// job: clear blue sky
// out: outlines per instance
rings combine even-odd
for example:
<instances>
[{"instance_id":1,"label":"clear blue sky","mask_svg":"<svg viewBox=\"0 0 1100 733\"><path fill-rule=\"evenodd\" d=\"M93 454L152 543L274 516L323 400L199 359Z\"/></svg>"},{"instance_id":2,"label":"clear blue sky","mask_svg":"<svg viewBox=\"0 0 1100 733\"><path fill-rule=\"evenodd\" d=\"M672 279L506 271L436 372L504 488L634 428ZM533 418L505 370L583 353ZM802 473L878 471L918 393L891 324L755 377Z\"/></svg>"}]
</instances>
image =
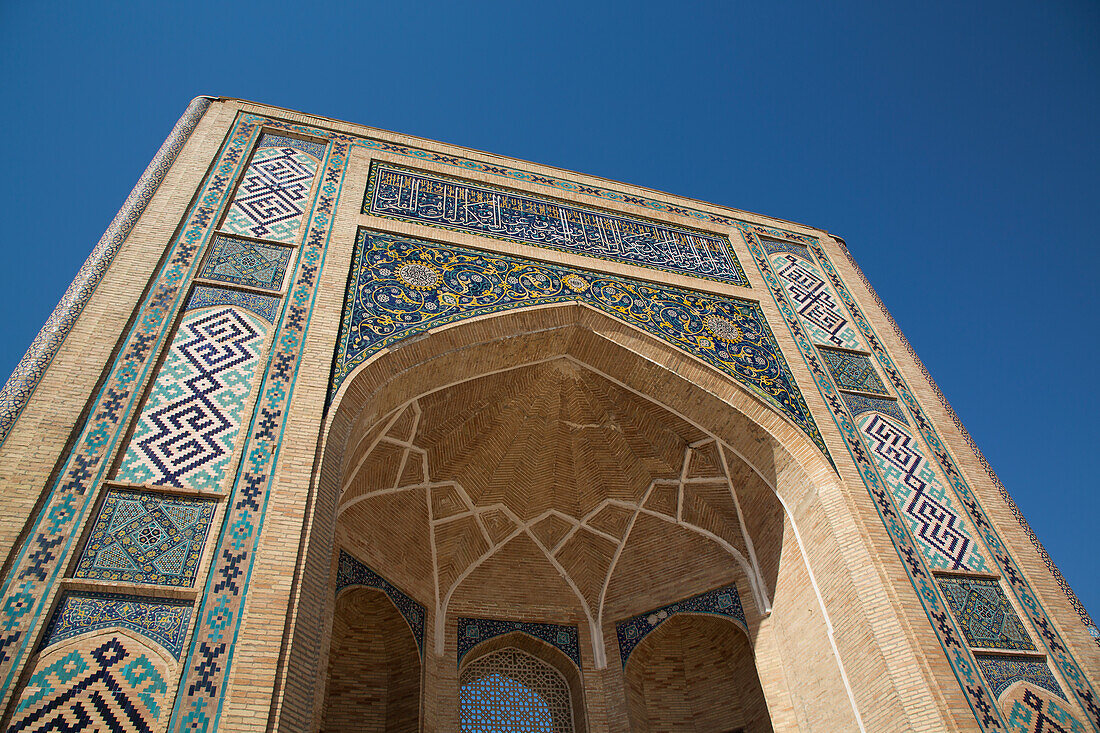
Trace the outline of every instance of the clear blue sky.
<instances>
[{"instance_id":1,"label":"clear blue sky","mask_svg":"<svg viewBox=\"0 0 1100 733\"><path fill-rule=\"evenodd\" d=\"M360 3L3 3L0 7L0 123L6 141L0 195L6 209L0 282L0 372L9 373L190 99L197 94L236 96L546 163L814 225L843 237L1090 612L1100 615L1097 460L1100 435L1096 389L1100 259L1095 217L1100 211L1100 4L1083 2L765 3L436 2Z\"/></svg>"}]
</instances>

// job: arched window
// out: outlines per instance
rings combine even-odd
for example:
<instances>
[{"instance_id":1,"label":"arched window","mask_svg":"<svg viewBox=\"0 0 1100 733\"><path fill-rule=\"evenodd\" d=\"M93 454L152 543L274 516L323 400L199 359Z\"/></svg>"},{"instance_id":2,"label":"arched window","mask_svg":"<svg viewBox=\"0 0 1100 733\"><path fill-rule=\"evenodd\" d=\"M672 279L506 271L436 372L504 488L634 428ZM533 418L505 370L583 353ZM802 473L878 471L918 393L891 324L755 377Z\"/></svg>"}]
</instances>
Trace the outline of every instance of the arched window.
<instances>
[{"instance_id":1,"label":"arched window","mask_svg":"<svg viewBox=\"0 0 1100 733\"><path fill-rule=\"evenodd\" d=\"M466 666L460 677L460 714L462 731L472 733L574 733L574 723L570 689L563 675L550 664L513 647L507 647L485 655Z\"/></svg>"}]
</instances>

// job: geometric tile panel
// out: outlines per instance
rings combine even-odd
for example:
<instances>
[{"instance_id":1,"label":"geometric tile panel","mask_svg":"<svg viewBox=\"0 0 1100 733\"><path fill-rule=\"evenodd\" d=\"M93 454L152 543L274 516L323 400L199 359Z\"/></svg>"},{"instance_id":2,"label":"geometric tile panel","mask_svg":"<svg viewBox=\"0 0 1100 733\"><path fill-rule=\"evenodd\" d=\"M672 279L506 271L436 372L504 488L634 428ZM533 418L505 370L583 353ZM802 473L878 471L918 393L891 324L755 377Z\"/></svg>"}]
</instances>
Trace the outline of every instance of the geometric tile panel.
<instances>
[{"instance_id":1,"label":"geometric tile panel","mask_svg":"<svg viewBox=\"0 0 1100 733\"><path fill-rule=\"evenodd\" d=\"M291 248L279 245L265 244L220 235L215 237L205 264L198 277L242 285L279 290L292 252Z\"/></svg>"},{"instance_id":2,"label":"geometric tile panel","mask_svg":"<svg viewBox=\"0 0 1100 733\"><path fill-rule=\"evenodd\" d=\"M239 431L245 400L249 393L268 327L259 317L231 307L186 312L142 412L117 476L118 480L138 484L162 485L208 491L219 491Z\"/></svg>"},{"instance_id":3,"label":"geometric tile panel","mask_svg":"<svg viewBox=\"0 0 1100 733\"><path fill-rule=\"evenodd\" d=\"M116 636L106 639L90 651L78 649L42 659L19 698L8 733L33 733L49 731L72 733L151 733L160 729L158 721L166 703L168 670L156 654L145 654L141 646L125 636Z\"/></svg>"},{"instance_id":4,"label":"geometric tile panel","mask_svg":"<svg viewBox=\"0 0 1100 733\"><path fill-rule=\"evenodd\" d=\"M1024 688L1022 698L1014 701L1008 717L1007 730L1011 733L1086 733L1086 728L1066 710L1052 700L1045 700L1028 689Z\"/></svg>"},{"instance_id":5,"label":"geometric tile panel","mask_svg":"<svg viewBox=\"0 0 1100 733\"><path fill-rule=\"evenodd\" d=\"M761 238L761 242L769 255L769 261L775 270L802 320L803 325L816 344L862 350L862 345L855 329L843 314L832 291L813 263L809 250L803 245Z\"/></svg>"},{"instance_id":6,"label":"geometric tile panel","mask_svg":"<svg viewBox=\"0 0 1100 733\"><path fill-rule=\"evenodd\" d=\"M860 431L882 475L904 515L927 563L934 569L985 572L988 567L969 531L964 517L957 512L931 465L924 457L916 441L901 425L875 413L865 413L858 421Z\"/></svg>"},{"instance_id":7,"label":"geometric tile panel","mask_svg":"<svg viewBox=\"0 0 1100 733\"><path fill-rule=\"evenodd\" d=\"M218 287L196 286L193 291L184 310L194 310L221 305L231 305L255 313L269 323L274 323L281 300L278 296L263 295L246 291Z\"/></svg>"},{"instance_id":8,"label":"geometric tile panel","mask_svg":"<svg viewBox=\"0 0 1100 733\"><path fill-rule=\"evenodd\" d=\"M758 304L741 298L716 296L516 257L361 230L358 238L337 349L331 396L355 367L386 346L443 325L491 313L555 303L580 302L645 331L706 362L733 377L798 425L829 456L822 437Z\"/></svg>"},{"instance_id":9,"label":"geometric tile panel","mask_svg":"<svg viewBox=\"0 0 1100 733\"><path fill-rule=\"evenodd\" d=\"M985 655L979 654L974 656L985 678L992 688L995 697L999 697L1009 686L1018 681L1025 681L1036 685L1064 699L1065 696L1045 661L1024 657L1009 657L998 655Z\"/></svg>"},{"instance_id":10,"label":"geometric tile panel","mask_svg":"<svg viewBox=\"0 0 1100 733\"><path fill-rule=\"evenodd\" d=\"M967 642L970 647L1016 650L1036 650L1018 616L1009 603L998 580L958 577L939 577L938 582L945 595L949 606L962 629Z\"/></svg>"},{"instance_id":11,"label":"geometric tile panel","mask_svg":"<svg viewBox=\"0 0 1100 733\"><path fill-rule=\"evenodd\" d=\"M578 631L576 626L545 623L466 618L458 617L458 665L469 651L479 644L493 638L517 631L545 642L565 653L581 669Z\"/></svg>"},{"instance_id":12,"label":"geometric tile panel","mask_svg":"<svg viewBox=\"0 0 1100 733\"><path fill-rule=\"evenodd\" d=\"M681 613L713 615L731 619L747 631L747 623L735 584L731 584L643 614L616 624L616 632L622 665L625 669L629 655L647 635L674 615Z\"/></svg>"},{"instance_id":13,"label":"geometric tile panel","mask_svg":"<svg viewBox=\"0 0 1100 733\"><path fill-rule=\"evenodd\" d=\"M190 587L194 585L204 543L212 521L216 504L213 500L127 491L109 490L73 577L135 583Z\"/></svg>"},{"instance_id":14,"label":"geometric tile panel","mask_svg":"<svg viewBox=\"0 0 1100 733\"><path fill-rule=\"evenodd\" d=\"M291 244L298 240L305 213L305 208L318 166L318 160L288 144L277 147L263 147L262 140L238 187L232 204L220 228L227 232Z\"/></svg>"},{"instance_id":15,"label":"geometric tile panel","mask_svg":"<svg viewBox=\"0 0 1100 733\"><path fill-rule=\"evenodd\" d=\"M372 168L362 213L546 248L684 274L748 287L748 282L725 236L706 233L580 206L461 179L377 163Z\"/></svg>"},{"instance_id":16,"label":"geometric tile panel","mask_svg":"<svg viewBox=\"0 0 1100 733\"><path fill-rule=\"evenodd\" d=\"M818 348L836 383L838 388L844 390L853 390L889 396L888 392L878 376L867 355L863 354L858 354L826 348Z\"/></svg>"},{"instance_id":17,"label":"geometric tile panel","mask_svg":"<svg viewBox=\"0 0 1100 733\"><path fill-rule=\"evenodd\" d=\"M410 626L416 640L421 656L423 656L423 644L425 620L425 609L422 605L391 584L353 556L341 549L335 589L337 593L345 587L360 586L382 590L391 600Z\"/></svg>"},{"instance_id":18,"label":"geometric tile panel","mask_svg":"<svg viewBox=\"0 0 1100 733\"><path fill-rule=\"evenodd\" d=\"M843 397L853 416L857 417L866 412L879 412L892 418L900 423L908 425L908 421L896 400L872 397L865 395L850 393L843 393Z\"/></svg>"},{"instance_id":19,"label":"geometric tile panel","mask_svg":"<svg viewBox=\"0 0 1100 733\"><path fill-rule=\"evenodd\" d=\"M163 647L178 659L181 653L192 609L190 602L113 594L73 591L64 596L51 620L40 648L45 648L63 640L110 627L124 627L148 638Z\"/></svg>"}]
</instances>

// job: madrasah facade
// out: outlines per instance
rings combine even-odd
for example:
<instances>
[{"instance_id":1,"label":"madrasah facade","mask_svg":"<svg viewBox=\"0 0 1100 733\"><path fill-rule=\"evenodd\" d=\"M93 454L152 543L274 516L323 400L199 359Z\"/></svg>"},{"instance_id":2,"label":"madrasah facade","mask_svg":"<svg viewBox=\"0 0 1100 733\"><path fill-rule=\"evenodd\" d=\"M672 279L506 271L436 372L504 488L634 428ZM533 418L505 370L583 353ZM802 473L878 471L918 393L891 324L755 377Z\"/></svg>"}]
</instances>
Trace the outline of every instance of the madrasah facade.
<instances>
[{"instance_id":1,"label":"madrasah facade","mask_svg":"<svg viewBox=\"0 0 1100 733\"><path fill-rule=\"evenodd\" d=\"M200 97L191 103L0 394L3 580L0 589L0 709L6 731L646 731L1100 731L1100 645L1096 628L850 255L845 241L820 229L514 159L240 100Z\"/></svg>"}]
</instances>

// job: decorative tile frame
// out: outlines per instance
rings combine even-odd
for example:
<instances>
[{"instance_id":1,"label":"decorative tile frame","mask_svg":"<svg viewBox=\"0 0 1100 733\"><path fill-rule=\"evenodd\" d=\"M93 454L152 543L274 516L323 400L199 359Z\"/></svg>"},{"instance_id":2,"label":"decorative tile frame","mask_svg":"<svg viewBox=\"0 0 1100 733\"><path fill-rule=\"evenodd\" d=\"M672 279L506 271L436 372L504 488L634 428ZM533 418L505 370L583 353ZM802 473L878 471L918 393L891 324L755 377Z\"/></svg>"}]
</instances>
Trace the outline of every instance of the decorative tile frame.
<instances>
[{"instance_id":1,"label":"decorative tile frame","mask_svg":"<svg viewBox=\"0 0 1100 733\"><path fill-rule=\"evenodd\" d=\"M421 659L424 653L424 636L426 612L424 606L390 583L349 553L341 549L339 555L335 591L336 595L346 587L362 587L378 589L386 594L409 625L417 644Z\"/></svg>"},{"instance_id":2,"label":"decorative tile frame","mask_svg":"<svg viewBox=\"0 0 1100 733\"><path fill-rule=\"evenodd\" d=\"M746 287L750 286L726 236L636 218L468 180L377 162L373 163L362 211L376 216L561 251Z\"/></svg>"},{"instance_id":3,"label":"decorative tile frame","mask_svg":"<svg viewBox=\"0 0 1100 733\"><path fill-rule=\"evenodd\" d=\"M190 587L194 585L204 546L214 515L217 501L207 498L175 496L161 493L139 492L108 489L73 577L117 582Z\"/></svg>"},{"instance_id":4,"label":"decorative tile frame","mask_svg":"<svg viewBox=\"0 0 1100 733\"><path fill-rule=\"evenodd\" d=\"M622 666L625 670L630 653L654 630L675 615L687 613L716 616L732 620L748 634L748 626L736 586L731 584L641 614L616 624L616 635L619 647Z\"/></svg>"},{"instance_id":5,"label":"decorative tile frame","mask_svg":"<svg viewBox=\"0 0 1100 733\"><path fill-rule=\"evenodd\" d=\"M752 301L661 286L607 274L579 270L513 256L488 253L360 229L342 321L330 397L354 368L375 352L395 342L436 327L488 313L555 302L580 301L655 336L725 372L797 424L828 458L828 451L802 395L759 306Z\"/></svg>"},{"instance_id":6,"label":"decorative tile frame","mask_svg":"<svg viewBox=\"0 0 1100 733\"><path fill-rule=\"evenodd\" d=\"M457 664L460 668L462 661L466 654L479 644L488 640L514 632L519 632L549 644L565 654L581 669L578 628L574 625L565 625L546 623L457 617Z\"/></svg>"},{"instance_id":7,"label":"decorative tile frame","mask_svg":"<svg viewBox=\"0 0 1100 733\"><path fill-rule=\"evenodd\" d=\"M57 643L77 636L112 627L126 628L153 641L179 659L190 621L193 606L190 602L120 594L72 591L65 594L51 618L39 649L44 649Z\"/></svg>"}]
</instances>

